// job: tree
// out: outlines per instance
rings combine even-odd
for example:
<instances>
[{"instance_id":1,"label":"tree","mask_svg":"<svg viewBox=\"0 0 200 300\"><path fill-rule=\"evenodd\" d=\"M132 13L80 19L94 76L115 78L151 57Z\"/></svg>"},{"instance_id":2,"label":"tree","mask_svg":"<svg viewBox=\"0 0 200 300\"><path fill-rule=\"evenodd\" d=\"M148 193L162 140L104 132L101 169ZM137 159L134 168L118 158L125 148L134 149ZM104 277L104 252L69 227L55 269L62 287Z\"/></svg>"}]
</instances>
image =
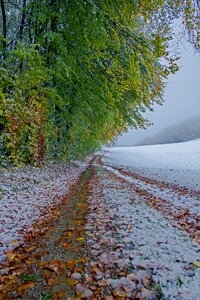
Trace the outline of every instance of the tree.
<instances>
[{"instance_id":1,"label":"tree","mask_svg":"<svg viewBox=\"0 0 200 300\"><path fill-rule=\"evenodd\" d=\"M1 78L2 116L1 120L2 144L2 150L12 161L33 162L41 161L45 158L52 158L65 159L84 156L126 129L128 126L145 127L149 123L141 116L146 109L151 109L153 103L162 103L162 93L165 80L170 73L174 73L177 69L176 61L178 57L171 55L168 50L169 45L172 40L171 23L174 19L183 18L193 45L197 49L198 39L192 37L197 37L198 2L182 0L132 1L85 0L67 1L44 0L40 1L26 0L5 0L1 2L2 21L1 26L2 40L1 55L2 59Z\"/></svg>"}]
</instances>

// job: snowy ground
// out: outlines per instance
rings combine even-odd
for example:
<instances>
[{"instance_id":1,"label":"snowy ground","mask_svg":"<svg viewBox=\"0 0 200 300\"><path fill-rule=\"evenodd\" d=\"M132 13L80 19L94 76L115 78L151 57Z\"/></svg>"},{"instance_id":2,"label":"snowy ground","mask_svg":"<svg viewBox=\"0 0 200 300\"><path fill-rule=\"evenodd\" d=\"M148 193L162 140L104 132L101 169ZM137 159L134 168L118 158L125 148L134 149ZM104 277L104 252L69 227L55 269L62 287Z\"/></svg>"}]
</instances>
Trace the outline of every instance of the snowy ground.
<instances>
[{"instance_id":1,"label":"snowy ground","mask_svg":"<svg viewBox=\"0 0 200 300\"><path fill-rule=\"evenodd\" d=\"M68 192L73 183L87 167L87 163L74 162L70 164L50 164L40 168L32 167L26 167L19 169L15 168L7 169L3 169L1 173L0 200L0 262L5 260L8 252L22 244L26 235L33 229L32 226L35 222L34 230L36 230L37 224L42 219L47 218L49 214L59 203L64 195Z\"/></svg>"},{"instance_id":2,"label":"snowy ground","mask_svg":"<svg viewBox=\"0 0 200 300\"><path fill-rule=\"evenodd\" d=\"M182 299L199 300L200 283L200 205L200 139L188 142L177 144L104 149L102 161L99 165L105 172L101 179L103 186L102 191L106 204L109 208L109 214L116 224L118 240L124 245L133 268L134 273L138 268L150 272L158 288L166 299ZM119 228L120 219L126 226ZM129 225L130 231L124 228ZM130 261L126 263L130 266Z\"/></svg>"},{"instance_id":3,"label":"snowy ground","mask_svg":"<svg viewBox=\"0 0 200 300\"><path fill-rule=\"evenodd\" d=\"M80 192L76 188L78 195L87 208L84 231L75 241L84 241L88 254L85 272L77 267L75 273L68 272L65 276L72 276L71 284L76 294L81 295L88 299L127 299L154 300L158 299L177 300L199 300L200 276L200 182L200 140L179 144L124 148L108 148L94 158L90 164L88 182ZM53 164L40 169L32 168L4 170L1 182L0 231L0 253L2 261L8 258L8 267L17 262L13 257L18 258L16 250L9 252L14 248L18 247L23 241L24 236L32 229L34 223L36 224L50 212L54 211L63 195L67 193L72 183L76 181L83 170L87 168L88 163L76 163L69 164ZM11 273L16 271L11 268L8 275L1 273L5 278L6 284L10 284ZM74 233L74 225L70 224L69 231ZM66 243L60 243L59 247L65 247ZM55 258L59 258L56 247ZM69 245L69 252L74 248ZM37 238L33 237L37 245ZM33 268L35 263L33 259Z\"/></svg>"},{"instance_id":4,"label":"snowy ground","mask_svg":"<svg viewBox=\"0 0 200 300\"><path fill-rule=\"evenodd\" d=\"M132 297L137 295L138 299L199 300L200 269L198 268L200 255L200 248L198 243L190 238L189 234L175 224L173 218L166 213L164 217L161 211L154 208L149 205L139 189L135 192L132 188L132 184L126 183L126 179L123 178L104 165L96 163L97 175L90 195L88 220L86 228L86 232L89 236L87 242L91 248L92 272L101 280L105 280L112 291L112 295L122 297L119 299L134 299ZM152 289L148 286L151 281L151 277L154 283ZM113 267L116 273L113 276Z\"/></svg>"},{"instance_id":5,"label":"snowy ground","mask_svg":"<svg viewBox=\"0 0 200 300\"><path fill-rule=\"evenodd\" d=\"M133 169L136 173L167 182L183 186L193 190L200 190L200 139L187 142L174 144L155 145L132 147L125 147L105 148L106 154L105 153L106 162L111 164L120 165Z\"/></svg>"}]
</instances>

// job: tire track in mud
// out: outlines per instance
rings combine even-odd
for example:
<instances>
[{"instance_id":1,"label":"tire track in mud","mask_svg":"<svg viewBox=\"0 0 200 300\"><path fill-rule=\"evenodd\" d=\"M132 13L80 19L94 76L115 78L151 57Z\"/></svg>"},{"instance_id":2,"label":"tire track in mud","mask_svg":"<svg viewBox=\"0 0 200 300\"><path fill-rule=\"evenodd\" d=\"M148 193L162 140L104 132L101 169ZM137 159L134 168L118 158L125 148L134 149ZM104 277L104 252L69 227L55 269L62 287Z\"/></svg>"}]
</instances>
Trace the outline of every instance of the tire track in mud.
<instances>
[{"instance_id":1,"label":"tire track in mud","mask_svg":"<svg viewBox=\"0 0 200 300\"><path fill-rule=\"evenodd\" d=\"M134 173L115 166L108 166L99 159L98 164L105 169L115 177L115 179L123 181L130 188L135 192L142 196L146 204L154 208L166 217L170 217L172 224L184 230L196 241L200 244L200 215L194 212L200 210L200 203L199 192L191 192L184 188L179 187L177 188L172 185L147 178Z\"/></svg>"}]
</instances>

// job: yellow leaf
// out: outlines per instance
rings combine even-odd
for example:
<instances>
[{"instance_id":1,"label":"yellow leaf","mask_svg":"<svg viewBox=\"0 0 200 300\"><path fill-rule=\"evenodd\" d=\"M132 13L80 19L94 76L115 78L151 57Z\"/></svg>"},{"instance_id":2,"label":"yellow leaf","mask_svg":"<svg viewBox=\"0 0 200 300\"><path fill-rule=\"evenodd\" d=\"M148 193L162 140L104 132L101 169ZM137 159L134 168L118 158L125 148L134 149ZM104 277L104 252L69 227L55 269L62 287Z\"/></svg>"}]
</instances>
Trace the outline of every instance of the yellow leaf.
<instances>
[{"instance_id":1,"label":"yellow leaf","mask_svg":"<svg viewBox=\"0 0 200 300\"><path fill-rule=\"evenodd\" d=\"M19 242L19 240L14 240L13 239L12 244L18 244Z\"/></svg>"},{"instance_id":2,"label":"yellow leaf","mask_svg":"<svg viewBox=\"0 0 200 300\"><path fill-rule=\"evenodd\" d=\"M8 260L10 261L14 260L15 256L16 255L12 252L9 252L7 255Z\"/></svg>"},{"instance_id":3,"label":"yellow leaf","mask_svg":"<svg viewBox=\"0 0 200 300\"><path fill-rule=\"evenodd\" d=\"M200 261L195 261L197 262L193 262L193 266L197 267L195 268L200 268Z\"/></svg>"},{"instance_id":4,"label":"yellow leaf","mask_svg":"<svg viewBox=\"0 0 200 300\"><path fill-rule=\"evenodd\" d=\"M69 278L68 277L67 282L69 285L74 286L78 284L78 280L71 278Z\"/></svg>"},{"instance_id":5,"label":"yellow leaf","mask_svg":"<svg viewBox=\"0 0 200 300\"><path fill-rule=\"evenodd\" d=\"M84 239L84 237L81 237L77 238L77 241L83 241Z\"/></svg>"}]
</instances>

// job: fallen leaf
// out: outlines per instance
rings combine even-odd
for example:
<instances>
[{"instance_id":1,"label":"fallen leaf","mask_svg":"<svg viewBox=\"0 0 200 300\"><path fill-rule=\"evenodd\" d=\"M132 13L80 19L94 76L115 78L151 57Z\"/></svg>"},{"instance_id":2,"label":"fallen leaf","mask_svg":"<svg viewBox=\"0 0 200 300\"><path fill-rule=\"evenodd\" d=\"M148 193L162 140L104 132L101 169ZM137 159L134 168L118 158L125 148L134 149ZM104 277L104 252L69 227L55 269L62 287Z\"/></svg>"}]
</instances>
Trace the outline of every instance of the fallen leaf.
<instances>
[{"instance_id":1,"label":"fallen leaf","mask_svg":"<svg viewBox=\"0 0 200 300\"><path fill-rule=\"evenodd\" d=\"M83 241L86 239L84 237L80 237L76 239L78 240L76 241L80 241L78 242Z\"/></svg>"},{"instance_id":2,"label":"fallen leaf","mask_svg":"<svg viewBox=\"0 0 200 300\"><path fill-rule=\"evenodd\" d=\"M63 243L62 246L65 247L65 248L70 246L70 243Z\"/></svg>"},{"instance_id":3,"label":"fallen leaf","mask_svg":"<svg viewBox=\"0 0 200 300\"><path fill-rule=\"evenodd\" d=\"M27 289L33 288L35 286L35 282L29 282L25 283L25 284L20 286L17 290L18 293L21 294L25 293Z\"/></svg>"},{"instance_id":4,"label":"fallen leaf","mask_svg":"<svg viewBox=\"0 0 200 300\"><path fill-rule=\"evenodd\" d=\"M127 293L123 290L119 288L120 289L116 289L112 291L112 292L115 297L119 297L125 299L127 295Z\"/></svg>"},{"instance_id":5,"label":"fallen leaf","mask_svg":"<svg viewBox=\"0 0 200 300\"><path fill-rule=\"evenodd\" d=\"M52 272L48 271L44 271L43 276L46 280L47 279L52 278Z\"/></svg>"},{"instance_id":6,"label":"fallen leaf","mask_svg":"<svg viewBox=\"0 0 200 300\"><path fill-rule=\"evenodd\" d=\"M68 277L67 282L69 285L74 286L78 284L78 280L71 278L69 278Z\"/></svg>"},{"instance_id":7,"label":"fallen leaf","mask_svg":"<svg viewBox=\"0 0 200 300\"><path fill-rule=\"evenodd\" d=\"M48 286L52 286L51 287L59 284L59 278L51 278L49 279L48 280Z\"/></svg>"},{"instance_id":8,"label":"fallen leaf","mask_svg":"<svg viewBox=\"0 0 200 300\"><path fill-rule=\"evenodd\" d=\"M70 260L66 261L66 267L68 268L72 268L74 266L75 262L73 260Z\"/></svg>"},{"instance_id":9,"label":"fallen leaf","mask_svg":"<svg viewBox=\"0 0 200 300\"><path fill-rule=\"evenodd\" d=\"M38 261L34 258L30 258L25 262L30 265L32 264L36 264L37 262Z\"/></svg>"},{"instance_id":10,"label":"fallen leaf","mask_svg":"<svg viewBox=\"0 0 200 300\"><path fill-rule=\"evenodd\" d=\"M59 291L54 294L52 298L52 300L55 300L64 298L66 296L66 292L62 290L63 291Z\"/></svg>"},{"instance_id":11,"label":"fallen leaf","mask_svg":"<svg viewBox=\"0 0 200 300\"><path fill-rule=\"evenodd\" d=\"M197 262L193 262L193 266L197 268L200 268L200 261L195 261Z\"/></svg>"},{"instance_id":12,"label":"fallen leaf","mask_svg":"<svg viewBox=\"0 0 200 300\"><path fill-rule=\"evenodd\" d=\"M52 271L56 273L58 273L59 269L60 269L61 261L59 260L53 259L55 260L51 260L49 264L45 266L45 269Z\"/></svg>"},{"instance_id":13,"label":"fallen leaf","mask_svg":"<svg viewBox=\"0 0 200 300\"><path fill-rule=\"evenodd\" d=\"M19 242L19 240L14 240L13 239L12 244L18 244Z\"/></svg>"},{"instance_id":14,"label":"fallen leaf","mask_svg":"<svg viewBox=\"0 0 200 300\"><path fill-rule=\"evenodd\" d=\"M8 261L11 261L15 259L15 254L13 252L9 252L7 255Z\"/></svg>"}]
</instances>

